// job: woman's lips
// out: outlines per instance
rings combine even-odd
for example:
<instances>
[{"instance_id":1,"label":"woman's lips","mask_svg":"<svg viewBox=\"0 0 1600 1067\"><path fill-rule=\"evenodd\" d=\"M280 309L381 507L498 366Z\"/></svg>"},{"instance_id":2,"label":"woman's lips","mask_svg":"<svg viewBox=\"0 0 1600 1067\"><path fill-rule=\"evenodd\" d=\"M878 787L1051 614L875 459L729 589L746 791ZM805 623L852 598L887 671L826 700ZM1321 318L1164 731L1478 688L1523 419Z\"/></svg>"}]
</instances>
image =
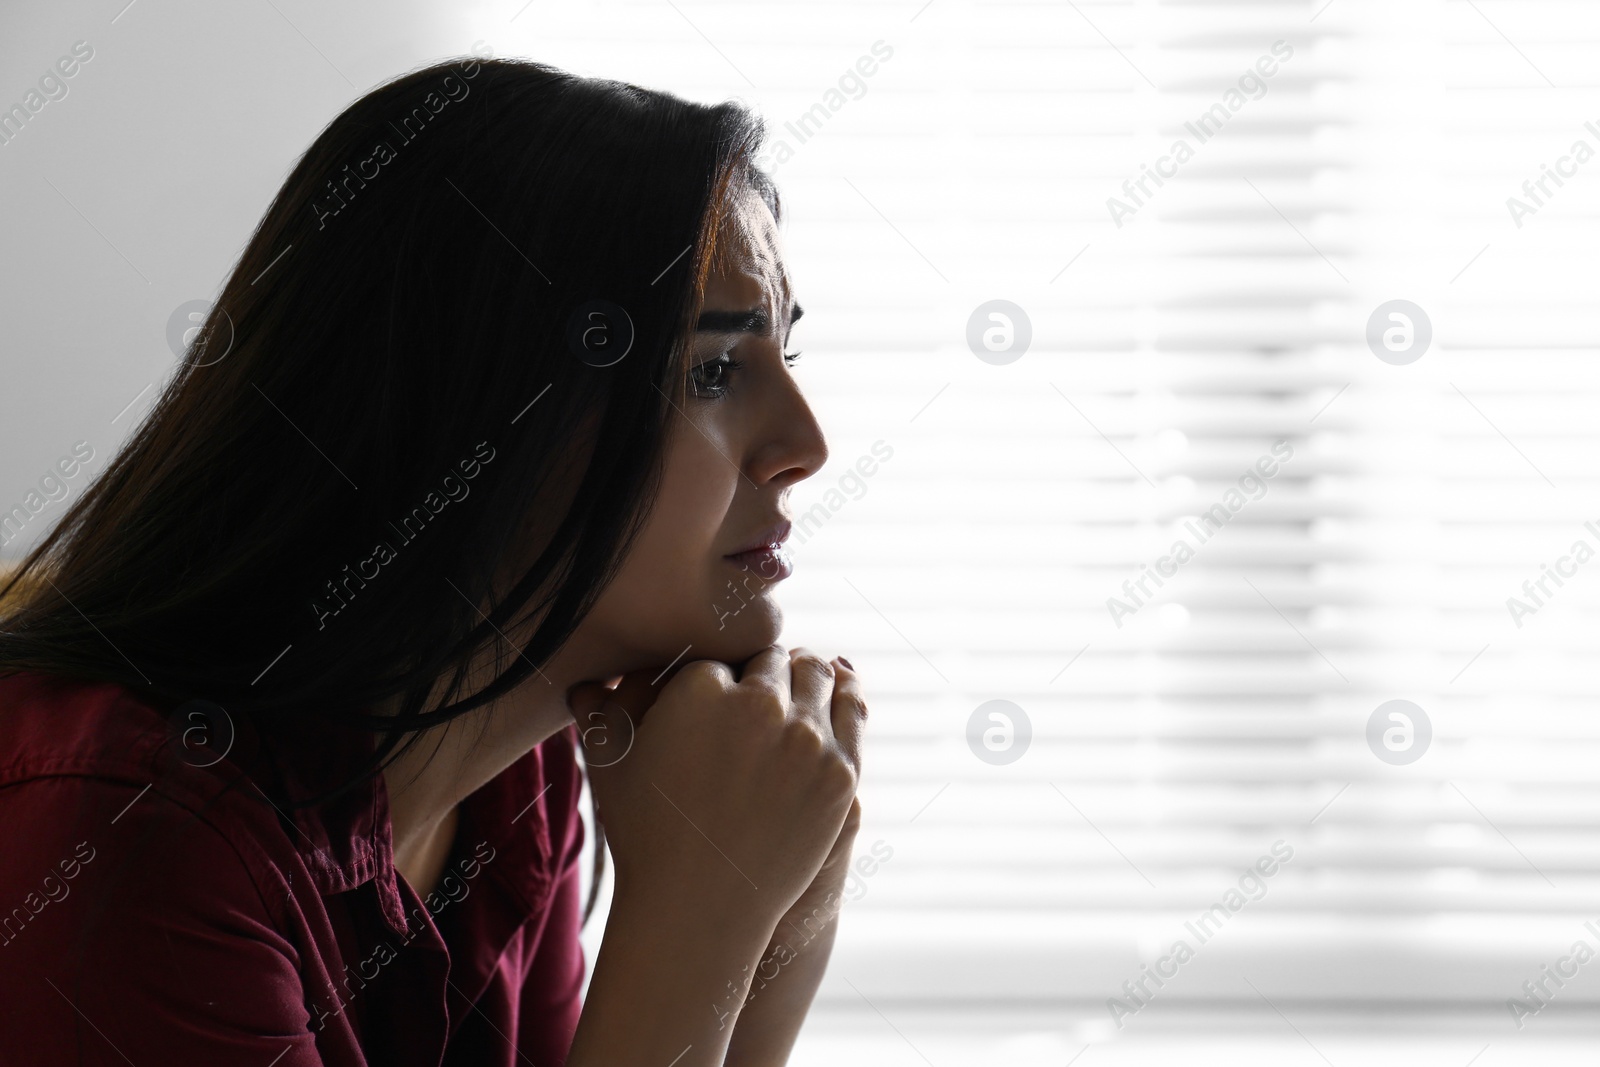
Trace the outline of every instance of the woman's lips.
<instances>
[{"instance_id":1,"label":"woman's lips","mask_svg":"<svg viewBox=\"0 0 1600 1067\"><path fill-rule=\"evenodd\" d=\"M791 522L785 519L760 532L745 542L733 552L728 554L729 557L754 551L781 546L791 533Z\"/></svg>"},{"instance_id":2,"label":"woman's lips","mask_svg":"<svg viewBox=\"0 0 1600 1067\"><path fill-rule=\"evenodd\" d=\"M742 549L723 557L745 569L749 570L766 580L774 581L786 578L792 573L793 565L784 544L791 531L791 522L783 520L750 540Z\"/></svg>"},{"instance_id":3,"label":"woman's lips","mask_svg":"<svg viewBox=\"0 0 1600 1067\"><path fill-rule=\"evenodd\" d=\"M781 543L763 548L730 555L724 558L756 574L767 581L775 581L784 579L792 575L793 565L786 549Z\"/></svg>"}]
</instances>

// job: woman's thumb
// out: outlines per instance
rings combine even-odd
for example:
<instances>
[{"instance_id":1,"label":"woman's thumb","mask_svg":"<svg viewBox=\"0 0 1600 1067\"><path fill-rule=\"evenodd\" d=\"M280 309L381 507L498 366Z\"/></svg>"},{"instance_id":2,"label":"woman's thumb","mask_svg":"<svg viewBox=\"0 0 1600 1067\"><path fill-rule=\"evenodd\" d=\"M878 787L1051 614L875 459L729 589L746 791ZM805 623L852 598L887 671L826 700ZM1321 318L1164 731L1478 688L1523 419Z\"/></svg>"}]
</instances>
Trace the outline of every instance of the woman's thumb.
<instances>
[{"instance_id":1,"label":"woman's thumb","mask_svg":"<svg viewBox=\"0 0 1600 1067\"><path fill-rule=\"evenodd\" d=\"M604 684L594 681L585 681L572 686L567 695L568 706L579 726L581 732L589 715L600 710L602 704L611 691Z\"/></svg>"},{"instance_id":2,"label":"woman's thumb","mask_svg":"<svg viewBox=\"0 0 1600 1067\"><path fill-rule=\"evenodd\" d=\"M584 751L585 762L591 766L608 766L619 726L617 707L607 705L611 690L599 682L587 681L574 686L568 693L568 704L577 725L578 735Z\"/></svg>"},{"instance_id":3,"label":"woman's thumb","mask_svg":"<svg viewBox=\"0 0 1600 1067\"><path fill-rule=\"evenodd\" d=\"M587 681L574 686L568 695L568 703L577 725L586 763L591 769L609 767L621 761L632 747L638 726L655 695L646 679L650 672L635 672L624 677L614 690L598 682Z\"/></svg>"}]
</instances>

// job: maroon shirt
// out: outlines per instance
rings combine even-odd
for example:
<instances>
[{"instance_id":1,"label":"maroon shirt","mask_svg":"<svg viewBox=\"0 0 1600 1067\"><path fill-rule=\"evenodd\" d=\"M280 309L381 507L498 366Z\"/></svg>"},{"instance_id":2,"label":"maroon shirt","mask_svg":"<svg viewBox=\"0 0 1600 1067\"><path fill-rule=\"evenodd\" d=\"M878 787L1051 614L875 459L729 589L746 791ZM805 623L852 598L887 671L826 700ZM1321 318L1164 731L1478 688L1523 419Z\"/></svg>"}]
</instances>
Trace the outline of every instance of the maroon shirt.
<instances>
[{"instance_id":1,"label":"maroon shirt","mask_svg":"<svg viewBox=\"0 0 1600 1067\"><path fill-rule=\"evenodd\" d=\"M382 774L335 804L283 813L268 797L304 797L338 782L354 755L371 751L371 736L315 724L261 739L247 725L171 716L116 684L91 684L31 673L0 678L0 1064L51 1067L57 1064L232 1064L286 1067L559 1065L565 1060L579 1015L584 962L579 942L580 771L575 758L575 725L552 736L460 804L457 840L438 890L422 900L394 868L388 798Z\"/></svg>"}]
</instances>

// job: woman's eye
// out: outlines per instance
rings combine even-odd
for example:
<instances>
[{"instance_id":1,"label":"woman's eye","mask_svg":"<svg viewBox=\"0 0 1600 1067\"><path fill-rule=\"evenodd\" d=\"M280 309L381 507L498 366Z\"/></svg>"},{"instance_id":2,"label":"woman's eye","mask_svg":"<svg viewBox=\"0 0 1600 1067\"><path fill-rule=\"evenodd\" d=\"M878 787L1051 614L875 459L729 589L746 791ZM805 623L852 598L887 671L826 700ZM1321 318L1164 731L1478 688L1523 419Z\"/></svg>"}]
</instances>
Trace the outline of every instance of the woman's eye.
<instances>
[{"instance_id":1,"label":"woman's eye","mask_svg":"<svg viewBox=\"0 0 1600 1067\"><path fill-rule=\"evenodd\" d=\"M717 358L700 364L691 370L690 377L696 395L708 398L718 397L726 393L732 373L743 365L741 361L736 360L729 354L725 353Z\"/></svg>"},{"instance_id":2,"label":"woman's eye","mask_svg":"<svg viewBox=\"0 0 1600 1067\"><path fill-rule=\"evenodd\" d=\"M717 398L727 394L733 373L745 365L743 361L733 358L731 353L725 353L716 358L697 365L689 372L694 395L705 398ZM782 353L786 365L793 366L803 352Z\"/></svg>"}]
</instances>

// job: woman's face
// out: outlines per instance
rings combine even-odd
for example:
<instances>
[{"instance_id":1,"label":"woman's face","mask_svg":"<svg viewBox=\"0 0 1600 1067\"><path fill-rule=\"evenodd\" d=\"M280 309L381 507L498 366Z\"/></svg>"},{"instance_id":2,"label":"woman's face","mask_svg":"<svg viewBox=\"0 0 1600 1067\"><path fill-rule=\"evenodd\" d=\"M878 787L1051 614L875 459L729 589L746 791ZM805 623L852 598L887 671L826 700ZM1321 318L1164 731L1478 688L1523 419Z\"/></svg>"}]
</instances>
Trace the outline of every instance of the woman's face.
<instances>
[{"instance_id":1,"label":"woman's face","mask_svg":"<svg viewBox=\"0 0 1600 1067\"><path fill-rule=\"evenodd\" d=\"M783 616L772 594L789 569L785 551L733 559L731 553L786 536L789 489L821 468L828 452L820 427L801 394L784 354L789 327L798 315L784 267L775 220L759 194L747 188L721 235L726 254L707 280L700 325L691 341L689 396L671 417L663 480L657 503L616 577L574 635L574 644L616 658L607 674L702 657L737 663L776 641Z\"/></svg>"}]
</instances>

